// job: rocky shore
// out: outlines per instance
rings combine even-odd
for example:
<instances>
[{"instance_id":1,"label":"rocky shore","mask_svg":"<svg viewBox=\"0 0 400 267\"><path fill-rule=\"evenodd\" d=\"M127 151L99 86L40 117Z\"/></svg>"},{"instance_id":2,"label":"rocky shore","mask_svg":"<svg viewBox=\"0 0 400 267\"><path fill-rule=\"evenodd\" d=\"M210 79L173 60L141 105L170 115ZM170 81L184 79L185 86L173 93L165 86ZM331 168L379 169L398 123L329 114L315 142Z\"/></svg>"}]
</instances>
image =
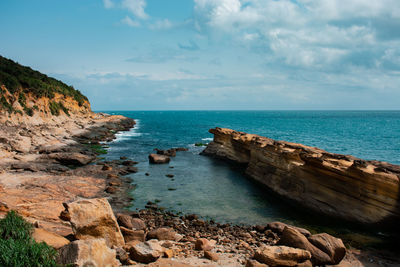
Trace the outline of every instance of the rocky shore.
<instances>
[{"instance_id":1,"label":"rocky shore","mask_svg":"<svg viewBox=\"0 0 400 267\"><path fill-rule=\"evenodd\" d=\"M214 135L214 139L203 152L203 154L225 159L242 165L247 175L257 181L284 198L295 202L311 210L334 217L365 224L372 224L397 229L397 224L400 218L400 204L399 200L400 188L400 166L393 165L385 162L363 160L352 156L330 153L318 148L283 141L279 141L256 135L239 132L230 129L216 128L209 131Z\"/></svg>"},{"instance_id":2,"label":"rocky shore","mask_svg":"<svg viewBox=\"0 0 400 267\"><path fill-rule=\"evenodd\" d=\"M113 140L116 132L128 130L135 125L133 120L120 116L111 116L104 114L90 114L89 116L79 117L59 123L35 124L14 124L10 122L2 124L0 191L0 215L4 215L10 210L15 210L36 226L33 236L37 242L45 242L58 250L60 264L74 264L78 266L117 266L122 265L147 266L316 266L321 265L354 266L364 266L365 262L374 262L383 259L352 250L348 251L341 240L325 233L313 234L307 230L279 222L253 226L244 226L218 223L204 220L193 214L181 216L158 207L156 203L149 202L146 209L134 212L124 209L132 203L129 193L132 189L131 180L123 175L136 172L135 161L123 157L119 160L105 161L100 158L103 141ZM172 156L183 148L167 150L157 150L157 156ZM384 262L390 264L397 264L395 260L385 258Z\"/></svg>"},{"instance_id":3,"label":"rocky shore","mask_svg":"<svg viewBox=\"0 0 400 267\"><path fill-rule=\"evenodd\" d=\"M109 200L117 208L123 208L131 201L126 193L129 189L131 180L122 176L137 171L132 162L128 161L113 162L107 163L98 161L98 155L104 151L99 142L112 140L117 132L131 129L134 124L134 120L120 116L111 116L104 114L97 114L89 112L84 116L65 117L61 120L55 120L48 119L44 122L36 123L28 118L24 122L8 119L0 125L0 192L1 214L11 210L16 210L28 220L56 233L65 236L72 233L70 227L61 221L58 217L62 209L62 203L75 200L79 198L89 198L107 196L113 193Z\"/></svg>"}]
</instances>

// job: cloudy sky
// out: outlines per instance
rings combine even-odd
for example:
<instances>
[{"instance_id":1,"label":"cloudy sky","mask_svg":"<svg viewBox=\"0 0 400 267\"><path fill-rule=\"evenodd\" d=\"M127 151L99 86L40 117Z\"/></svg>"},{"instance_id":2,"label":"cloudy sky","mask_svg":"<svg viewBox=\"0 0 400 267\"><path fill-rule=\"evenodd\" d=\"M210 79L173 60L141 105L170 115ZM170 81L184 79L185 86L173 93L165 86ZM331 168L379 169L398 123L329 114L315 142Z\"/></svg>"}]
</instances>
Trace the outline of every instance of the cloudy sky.
<instances>
[{"instance_id":1,"label":"cloudy sky","mask_svg":"<svg viewBox=\"0 0 400 267\"><path fill-rule=\"evenodd\" d=\"M94 110L241 109L400 109L400 0L145 0L73 0L65 1L43 0L0 0L0 54L73 85L90 98Z\"/></svg>"}]
</instances>

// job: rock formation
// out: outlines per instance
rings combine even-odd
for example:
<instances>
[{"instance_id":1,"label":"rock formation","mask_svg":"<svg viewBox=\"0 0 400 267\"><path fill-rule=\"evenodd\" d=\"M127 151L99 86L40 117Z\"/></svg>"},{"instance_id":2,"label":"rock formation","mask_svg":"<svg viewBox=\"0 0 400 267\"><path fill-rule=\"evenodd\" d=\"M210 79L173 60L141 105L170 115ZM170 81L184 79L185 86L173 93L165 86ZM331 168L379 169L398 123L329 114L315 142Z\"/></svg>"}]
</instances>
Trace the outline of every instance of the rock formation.
<instances>
[{"instance_id":1,"label":"rock formation","mask_svg":"<svg viewBox=\"0 0 400 267\"><path fill-rule=\"evenodd\" d=\"M238 132L230 129L216 128L209 131L214 135L214 139L203 152L203 154L229 160L243 165L247 175L285 198L296 201L307 207L319 212L348 220L364 223L381 223L394 222L400 218L399 191L400 167L384 162L362 160L351 156L330 153L320 149L299 144L282 141L278 141L257 135Z\"/></svg>"}]
</instances>

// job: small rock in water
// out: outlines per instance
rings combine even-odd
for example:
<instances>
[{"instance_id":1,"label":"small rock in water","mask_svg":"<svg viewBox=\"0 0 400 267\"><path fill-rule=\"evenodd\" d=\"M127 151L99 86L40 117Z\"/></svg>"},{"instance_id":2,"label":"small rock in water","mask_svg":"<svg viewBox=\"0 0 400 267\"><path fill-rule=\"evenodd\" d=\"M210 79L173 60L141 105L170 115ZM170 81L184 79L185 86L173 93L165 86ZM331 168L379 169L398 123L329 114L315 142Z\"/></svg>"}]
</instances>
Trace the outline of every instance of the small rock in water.
<instances>
[{"instance_id":1,"label":"small rock in water","mask_svg":"<svg viewBox=\"0 0 400 267\"><path fill-rule=\"evenodd\" d=\"M174 176L173 174L166 174L166 177L171 178L175 177Z\"/></svg>"}]
</instances>

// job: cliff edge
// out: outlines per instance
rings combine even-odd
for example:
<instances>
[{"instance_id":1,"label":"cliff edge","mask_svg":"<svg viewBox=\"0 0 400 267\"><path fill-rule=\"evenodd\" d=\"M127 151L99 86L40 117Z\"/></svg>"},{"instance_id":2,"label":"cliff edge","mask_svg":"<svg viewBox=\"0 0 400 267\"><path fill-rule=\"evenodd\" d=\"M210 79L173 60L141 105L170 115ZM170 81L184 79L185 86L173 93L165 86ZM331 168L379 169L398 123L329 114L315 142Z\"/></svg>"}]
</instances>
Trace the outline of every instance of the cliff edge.
<instances>
[{"instance_id":1,"label":"cliff edge","mask_svg":"<svg viewBox=\"0 0 400 267\"><path fill-rule=\"evenodd\" d=\"M393 165L385 162L361 160L352 156L330 153L324 150L299 144L282 141L277 141L269 138L222 128L215 128L208 131L214 135L214 139L202 153L245 165L246 174L283 197L297 202L306 207L322 213L352 221L371 224L382 223L393 223L400 218L399 193L400 166Z\"/></svg>"}]
</instances>

